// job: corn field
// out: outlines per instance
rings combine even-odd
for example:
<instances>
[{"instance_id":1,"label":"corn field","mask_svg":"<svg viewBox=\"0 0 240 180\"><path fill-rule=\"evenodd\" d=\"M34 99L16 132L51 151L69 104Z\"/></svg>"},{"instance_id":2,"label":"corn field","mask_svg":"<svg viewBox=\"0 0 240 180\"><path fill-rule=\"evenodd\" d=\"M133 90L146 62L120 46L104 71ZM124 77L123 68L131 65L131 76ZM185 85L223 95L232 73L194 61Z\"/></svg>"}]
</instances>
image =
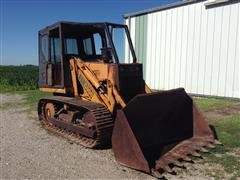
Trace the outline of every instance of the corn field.
<instances>
[{"instance_id":1,"label":"corn field","mask_svg":"<svg viewBox=\"0 0 240 180\"><path fill-rule=\"evenodd\" d=\"M37 89L38 77L38 66L29 65L26 65L22 66L0 66L0 92L20 91L25 90L32 90Z\"/></svg>"}]
</instances>

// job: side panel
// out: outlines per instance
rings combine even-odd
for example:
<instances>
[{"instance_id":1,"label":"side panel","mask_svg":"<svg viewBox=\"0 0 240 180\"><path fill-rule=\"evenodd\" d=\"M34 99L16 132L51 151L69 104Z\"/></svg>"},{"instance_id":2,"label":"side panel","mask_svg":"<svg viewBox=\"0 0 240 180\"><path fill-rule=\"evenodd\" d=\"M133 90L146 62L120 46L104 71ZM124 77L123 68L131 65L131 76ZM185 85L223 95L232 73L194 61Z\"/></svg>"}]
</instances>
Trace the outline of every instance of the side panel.
<instances>
[{"instance_id":1,"label":"side panel","mask_svg":"<svg viewBox=\"0 0 240 180\"><path fill-rule=\"evenodd\" d=\"M184 87L188 93L203 95L226 97L240 98L239 89L239 28L240 6L239 1L229 2L225 4L219 4L215 7L208 7L205 1L198 1L182 6L178 6L138 16L130 17L128 21L135 19L135 48L138 59L143 65L144 78L151 89L165 90L180 87ZM146 60L144 57L144 51L146 51ZM143 19L147 17L147 23ZM146 38L147 44L144 43Z\"/></svg>"},{"instance_id":2,"label":"side panel","mask_svg":"<svg viewBox=\"0 0 240 180\"><path fill-rule=\"evenodd\" d=\"M134 46L135 48L137 59L138 62L143 64L144 67L146 67L146 62L147 54L146 50L147 50L147 34L148 20L148 15L143 15L145 16L140 16L135 18L135 46ZM145 70L146 68L143 69L143 73L144 79L146 76L146 72Z\"/></svg>"}]
</instances>

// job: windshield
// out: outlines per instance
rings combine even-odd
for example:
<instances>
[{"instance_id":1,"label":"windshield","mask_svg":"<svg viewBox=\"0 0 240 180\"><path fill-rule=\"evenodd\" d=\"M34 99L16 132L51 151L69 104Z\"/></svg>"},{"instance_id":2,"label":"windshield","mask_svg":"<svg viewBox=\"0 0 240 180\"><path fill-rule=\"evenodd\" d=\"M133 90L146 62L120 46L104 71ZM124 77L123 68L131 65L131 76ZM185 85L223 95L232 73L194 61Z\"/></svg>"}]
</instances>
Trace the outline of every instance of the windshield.
<instances>
[{"instance_id":1,"label":"windshield","mask_svg":"<svg viewBox=\"0 0 240 180\"><path fill-rule=\"evenodd\" d=\"M128 58L132 59L136 59L135 54L133 49L131 40L129 35L128 28L127 30L126 26L120 25L108 25L108 27L110 35L113 45L113 47L116 53L117 59L115 59L115 62L123 63L127 61L125 60L129 60ZM125 48L130 49L130 51L125 51ZM125 52L127 52L130 54L125 54Z\"/></svg>"}]
</instances>

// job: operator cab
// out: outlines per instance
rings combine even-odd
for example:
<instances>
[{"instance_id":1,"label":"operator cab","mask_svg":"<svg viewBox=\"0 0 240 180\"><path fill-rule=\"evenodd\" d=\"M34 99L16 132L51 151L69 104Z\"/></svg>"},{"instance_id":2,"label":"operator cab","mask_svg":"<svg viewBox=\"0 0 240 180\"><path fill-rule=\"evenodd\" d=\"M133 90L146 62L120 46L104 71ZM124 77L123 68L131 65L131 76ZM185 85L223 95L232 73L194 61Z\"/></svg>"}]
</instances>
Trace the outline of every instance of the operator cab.
<instances>
[{"instance_id":1,"label":"operator cab","mask_svg":"<svg viewBox=\"0 0 240 180\"><path fill-rule=\"evenodd\" d=\"M131 49L130 53L132 56L132 61L136 63L136 58L130 38L129 32L126 25L115 24L111 23L85 23L63 22L58 22L39 31L39 87L62 88L70 85L69 72L69 62L68 62L71 57L77 57L86 62L119 63L120 59L123 63L123 55L119 55L124 53L124 41L128 41L130 49ZM119 44L120 40L122 40L123 44ZM121 32L121 37L117 36ZM119 45L123 48L120 50Z\"/></svg>"}]
</instances>

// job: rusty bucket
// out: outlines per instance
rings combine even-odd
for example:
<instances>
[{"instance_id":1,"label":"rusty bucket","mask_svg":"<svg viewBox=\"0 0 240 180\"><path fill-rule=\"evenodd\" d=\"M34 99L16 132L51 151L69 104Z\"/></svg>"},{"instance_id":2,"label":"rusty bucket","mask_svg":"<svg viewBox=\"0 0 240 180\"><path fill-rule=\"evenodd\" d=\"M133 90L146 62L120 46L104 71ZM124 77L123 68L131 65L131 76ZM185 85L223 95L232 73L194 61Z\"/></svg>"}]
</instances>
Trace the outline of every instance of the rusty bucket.
<instances>
[{"instance_id":1,"label":"rusty bucket","mask_svg":"<svg viewBox=\"0 0 240 180\"><path fill-rule=\"evenodd\" d=\"M171 167L181 165L181 161L190 161L189 155L198 156L199 151L205 152L207 150L204 147L212 146L217 143L212 132L204 118L199 111L191 98L182 88L172 90L147 94L139 94L129 101L125 108L117 111L116 119L113 131L112 140L112 145L114 154L117 161L123 165L142 171L146 172L155 176L162 172L166 171L172 173L173 171Z\"/></svg>"}]
</instances>

